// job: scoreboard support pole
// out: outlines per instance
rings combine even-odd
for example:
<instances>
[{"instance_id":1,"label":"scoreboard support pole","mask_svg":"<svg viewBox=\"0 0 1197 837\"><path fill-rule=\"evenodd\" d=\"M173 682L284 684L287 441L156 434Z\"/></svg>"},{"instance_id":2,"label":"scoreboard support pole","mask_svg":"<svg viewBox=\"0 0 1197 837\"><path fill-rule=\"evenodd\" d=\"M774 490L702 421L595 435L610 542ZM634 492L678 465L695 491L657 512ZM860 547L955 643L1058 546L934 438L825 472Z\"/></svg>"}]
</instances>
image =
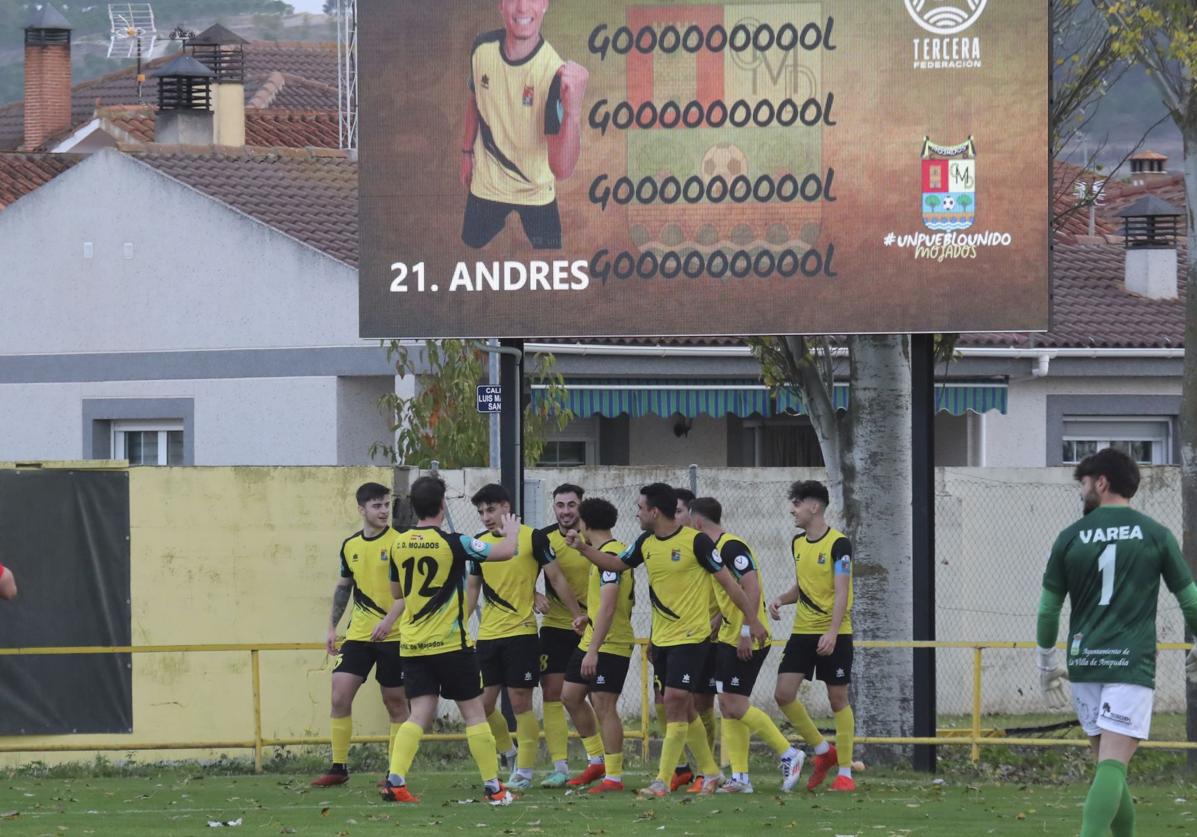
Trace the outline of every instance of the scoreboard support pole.
<instances>
[{"instance_id":1,"label":"scoreboard support pole","mask_svg":"<svg viewBox=\"0 0 1197 837\"><path fill-rule=\"evenodd\" d=\"M935 418L934 335L920 334L911 336L912 415L913 613L913 640L932 641L936 639L935 574L935 519L934 422ZM934 737L937 732L936 682L935 648L915 648L913 654L914 736L919 737ZM914 745L913 766L917 771L934 772L938 763L935 745Z\"/></svg>"},{"instance_id":2,"label":"scoreboard support pole","mask_svg":"<svg viewBox=\"0 0 1197 837\"><path fill-rule=\"evenodd\" d=\"M505 339L500 341L500 384L502 388L502 397L500 417L500 433L501 445L500 460L501 482L512 499L512 513L522 516L524 509L524 481L522 403L524 368L524 341L520 339Z\"/></svg>"}]
</instances>

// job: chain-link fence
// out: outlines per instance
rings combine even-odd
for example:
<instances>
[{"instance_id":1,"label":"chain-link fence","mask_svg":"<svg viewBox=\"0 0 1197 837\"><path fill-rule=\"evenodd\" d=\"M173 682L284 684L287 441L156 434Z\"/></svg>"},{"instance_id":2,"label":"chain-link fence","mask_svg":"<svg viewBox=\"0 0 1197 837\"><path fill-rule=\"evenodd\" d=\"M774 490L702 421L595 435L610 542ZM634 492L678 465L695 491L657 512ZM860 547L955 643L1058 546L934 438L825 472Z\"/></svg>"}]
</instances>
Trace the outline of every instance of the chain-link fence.
<instances>
[{"instance_id":1,"label":"chain-link fence","mask_svg":"<svg viewBox=\"0 0 1197 837\"><path fill-rule=\"evenodd\" d=\"M1027 642L1035 639L1035 619L1046 558L1057 533L1080 515L1080 501L1070 469L983 469L949 468L936 471L936 616L938 640L958 642ZM759 560L765 597L771 598L789 589L795 578L790 546L795 530L789 511L788 488L794 480L823 478L820 469L704 468L638 468L532 469L527 474L524 518L532 526L553 524L551 492L562 481L583 485L588 495L611 500L621 515L614 534L628 543L639 534L634 512L640 487L655 480L692 488L700 496L715 496L723 505L723 527L748 541ZM1040 693L1032 652L1026 649L986 649L982 656L981 712L998 716L1033 716L1035 723L1068 719L1069 713L1050 713ZM974 703L974 650L950 648L937 650L937 701L941 727L967 726ZM1181 526L1179 471L1173 468L1146 468L1135 506L1178 533ZM469 503L469 494L498 475L491 470L444 473L451 487L449 506L453 526L471 534L479 528L477 513ZM1156 709L1163 713L1184 709L1183 653L1163 652L1159 664ZM1161 592L1159 630L1161 642L1183 642L1185 625L1175 601L1166 590ZM620 707L628 718L640 714L641 691L639 659L634 657ZM770 710L780 648L775 648L759 679L753 698L759 706ZM638 572L633 624L638 636L648 637L651 620L645 578ZM867 687L870 649L860 648L855 665L857 688ZM806 697L815 715L829 715L823 688L812 688ZM780 622L771 622L775 641L787 638L793 609L786 608ZM910 636L881 636L858 623L857 635L880 640L909 640ZM869 562L871 556L856 554L857 566ZM1067 629L1067 609L1062 618L1061 637Z\"/></svg>"}]
</instances>

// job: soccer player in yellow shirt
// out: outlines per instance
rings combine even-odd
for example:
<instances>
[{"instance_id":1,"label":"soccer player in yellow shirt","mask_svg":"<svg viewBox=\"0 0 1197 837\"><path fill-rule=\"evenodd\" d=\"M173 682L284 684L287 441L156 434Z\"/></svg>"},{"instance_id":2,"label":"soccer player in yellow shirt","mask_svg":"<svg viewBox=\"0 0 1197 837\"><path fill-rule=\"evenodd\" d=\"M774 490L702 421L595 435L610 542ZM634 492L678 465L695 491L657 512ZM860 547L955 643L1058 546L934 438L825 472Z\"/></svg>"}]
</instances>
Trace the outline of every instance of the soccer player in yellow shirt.
<instances>
[{"instance_id":1,"label":"soccer player in yellow shirt","mask_svg":"<svg viewBox=\"0 0 1197 837\"><path fill-rule=\"evenodd\" d=\"M572 656L578 646L578 635L573 626L574 617L552 583L546 581L547 605L540 628L540 684L542 691L544 737L554 769L541 783L541 787L563 787L568 781L568 730L562 698L565 675ZM558 566L581 609L587 610L587 594L592 565L578 552L566 543L565 533L579 526L579 505L583 501L584 489L576 484L564 483L553 490L553 507L556 523L539 530L548 540ZM589 711L589 705L585 705L578 711ZM592 714L588 728L595 724Z\"/></svg>"},{"instance_id":2,"label":"soccer player in yellow shirt","mask_svg":"<svg viewBox=\"0 0 1197 837\"><path fill-rule=\"evenodd\" d=\"M723 779L706 738L706 731L695 710L692 693L706 664L711 628L708 616L710 577L714 577L745 616L753 640L765 641L769 632L723 563L719 552L707 535L676 523L677 498L673 488L661 482L642 487L637 506L637 517L644 534L620 556L609 555L584 542L575 532L570 537L571 543L601 569L622 572L644 564L649 576L649 597L653 607L654 672L663 682L667 725L657 778L638 792L644 798L659 798L670 794L670 784L681 750L688 745L694 754L703 777L702 794L714 793Z\"/></svg>"},{"instance_id":3,"label":"soccer player in yellow shirt","mask_svg":"<svg viewBox=\"0 0 1197 837\"><path fill-rule=\"evenodd\" d=\"M326 772L312 781L313 786L339 785L348 781L348 755L352 731L352 706L355 695L373 668L390 718L390 740L409 715L400 656L400 635L397 627L380 641L371 641L371 634L392 606L389 566L392 550L399 534L389 526L390 492L386 486L371 482L359 487L355 495L363 527L343 542L340 552L340 576L334 589L333 602L326 640L327 654L337 656L337 665L332 676L331 719L332 765ZM344 643L337 645L337 626L352 598L353 605L351 618Z\"/></svg>"},{"instance_id":4,"label":"soccer player in yellow shirt","mask_svg":"<svg viewBox=\"0 0 1197 837\"><path fill-rule=\"evenodd\" d=\"M575 647L566 671L563 698L588 755L588 765L582 773L568 780L569 786L582 787L602 779L589 793L596 794L623 790L623 725L618 713L618 701L625 682L635 638L631 623L631 613L634 600L634 579L632 574L602 570L588 563L589 571L586 627L580 643ZM580 504L581 535L599 551L618 556L627 546L615 539L611 531L619 518L615 506L605 499L589 497Z\"/></svg>"},{"instance_id":5,"label":"soccer player in yellow shirt","mask_svg":"<svg viewBox=\"0 0 1197 837\"><path fill-rule=\"evenodd\" d=\"M536 582L541 570L573 617L585 616L561 571L546 535L528 526L520 526L518 552L511 561L500 565L474 564L469 579L467 612L471 614L480 594L485 604L477 633L477 652L483 687L483 700L492 732L501 751L510 752L510 734L497 705L501 690L505 687L515 716L518 747L515 769L509 778L508 786L517 790L530 788L539 744L540 727L533 711L532 691L539 684L540 650L535 613ZM485 544L499 541L498 528L504 515L510 514L510 498L505 487L489 483L471 497L486 530L476 538Z\"/></svg>"},{"instance_id":6,"label":"soccer player in yellow shirt","mask_svg":"<svg viewBox=\"0 0 1197 837\"><path fill-rule=\"evenodd\" d=\"M416 803L420 800L409 792L406 779L423 736L435 719L439 696L456 702L465 724L468 747L483 782L485 800L493 806L509 805L514 797L498 780L498 759L482 702L478 660L468 635L464 592L469 563L507 563L517 552L520 529L519 518L505 514L498 525L503 537L493 544L443 531L445 484L437 477L420 477L411 486L410 499L418 524L401 534L393 546L389 569L394 603L372 634L374 641L387 636L397 622L404 638L401 651L412 715L394 735L388 778L380 790L383 798L391 802Z\"/></svg>"},{"instance_id":7,"label":"soccer player in yellow shirt","mask_svg":"<svg viewBox=\"0 0 1197 837\"><path fill-rule=\"evenodd\" d=\"M779 758L783 791L790 791L797 783L805 758L803 753L791 745L770 717L750 702L752 691L769 650L769 643L754 643L740 613L720 587L713 585L721 618L716 643L715 685L721 714L722 752L731 761L732 779L719 788L718 793L754 793L748 771L749 741L751 734L756 734L771 747ZM751 549L744 540L722 528L722 506L714 497L695 498L690 507L692 525L713 540L724 562L763 622L766 617L759 566Z\"/></svg>"},{"instance_id":8,"label":"soccer player in yellow shirt","mask_svg":"<svg viewBox=\"0 0 1197 837\"><path fill-rule=\"evenodd\" d=\"M820 785L833 767L838 766L838 774L830 790L848 793L856 789L852 773L852 752L855 732L853 711L849 702L853 649L851 610L853 601L852 549L848 537L829 526L824 517L830 500L826 487L817 481L794 482L789 491L793 521L803 532L795 536L792 547L797 579L793 587L769 603L770 617L780 620L779 607L797 603L792 632L779 667L775 692L776 703L805 741L815 749L814 769L806 787L812 791ZM829 702L835 715L836 743L833 747L823 738L797 695L802 682L816 676L826 684Z\"/></svg>"},{"instance_id":9,"label":"soccer player in yellow shirt","mask_svg":"<svg viewBox=\"0 0 1197 837\"><path fill-rule=\"evenodd\" d=\"M554 182L570 178L581 155L581 116L589 72L578 63L563 60L540 34L549 0L500 0L499 8L505 28L478 36L474 43L470 60L469 95L465 110L460 179L468 194L462 233L463 242L474 249L486 246L504 227L510 213L517 213L533 249L561 249L562 233Z\"/></svg>"}]
</instances>

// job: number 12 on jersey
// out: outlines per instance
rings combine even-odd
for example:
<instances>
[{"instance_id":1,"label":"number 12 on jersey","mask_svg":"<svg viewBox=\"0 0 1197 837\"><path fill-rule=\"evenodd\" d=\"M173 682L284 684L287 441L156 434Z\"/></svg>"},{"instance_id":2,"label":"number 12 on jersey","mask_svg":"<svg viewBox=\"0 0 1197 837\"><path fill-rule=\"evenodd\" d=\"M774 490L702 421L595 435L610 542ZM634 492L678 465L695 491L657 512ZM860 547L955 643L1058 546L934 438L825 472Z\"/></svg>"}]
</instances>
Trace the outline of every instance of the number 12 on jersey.
<instances>
[{"instance_id":1,"label":"number 12 on jersey","mask_svg":"<svg viewBox=\"0 0 1197 837\"><path fill-rule=\"evenodd\" d=\"M1104 548L1098 559L1098 569L1102 576L1102 585L1101 598L1098 604L1102 606L1108 606L1111 602L1114 590L1116 554L1116 543L1111 543Z\"/></svg>"}]
</instances>

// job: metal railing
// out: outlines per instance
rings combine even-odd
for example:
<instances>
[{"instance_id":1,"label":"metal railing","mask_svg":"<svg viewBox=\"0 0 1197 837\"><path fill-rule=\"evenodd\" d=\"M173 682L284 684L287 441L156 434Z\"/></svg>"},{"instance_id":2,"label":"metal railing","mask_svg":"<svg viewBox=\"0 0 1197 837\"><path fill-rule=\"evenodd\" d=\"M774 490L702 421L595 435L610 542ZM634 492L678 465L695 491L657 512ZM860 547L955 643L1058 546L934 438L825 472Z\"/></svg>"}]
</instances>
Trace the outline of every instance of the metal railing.
<instances>
[{"instance_id":1,"label":"metal railing","mask_svg":"<svg viewBox=\"0 0 1197 837\"><path fill-rule=\"evenodd\" d=\"M0 648L0 657L46 655L244 652L250 654L253 738L241 740L141 742L137 741L25 745L0 743L0 753L23 752L78 752L203 749L208 750L253 750L255 771L261 772L265 747L329 745L329 737L266 738L262 730L262 714L260 656L262 652L323 651L325 645L318 643L258 643L254 644L208 644ZM969 730L938 730L935 737L858 736L855 740L858 744L969 746L971 761L978 763L984 746L1089 747L1088 738L1051 738L1007 737L986 732L982 727L983 654L986 650L1033 649L1038 646L1032 642L874 641L861 640L854 643L857 649L904 649L923 648L972 650L972 706ZM624 729L625 738L640 740L643 758L648 759L651 738L650 723L653 702L646 639L636 639L640 671L641 712L639 729ZM1197 749L1197 742L1179 741L1146 741L1141 746L1156 749L1187 750ZM423 736L423 741L466 741L465 733L431 733ZM1184 643L1158 643L1159 651L1186 651L1191 647ZM357 736L356 743L386 743L388 736ZM785 640L774 640L771 645L784 646Z\"/></svg>"}]
</instances>

